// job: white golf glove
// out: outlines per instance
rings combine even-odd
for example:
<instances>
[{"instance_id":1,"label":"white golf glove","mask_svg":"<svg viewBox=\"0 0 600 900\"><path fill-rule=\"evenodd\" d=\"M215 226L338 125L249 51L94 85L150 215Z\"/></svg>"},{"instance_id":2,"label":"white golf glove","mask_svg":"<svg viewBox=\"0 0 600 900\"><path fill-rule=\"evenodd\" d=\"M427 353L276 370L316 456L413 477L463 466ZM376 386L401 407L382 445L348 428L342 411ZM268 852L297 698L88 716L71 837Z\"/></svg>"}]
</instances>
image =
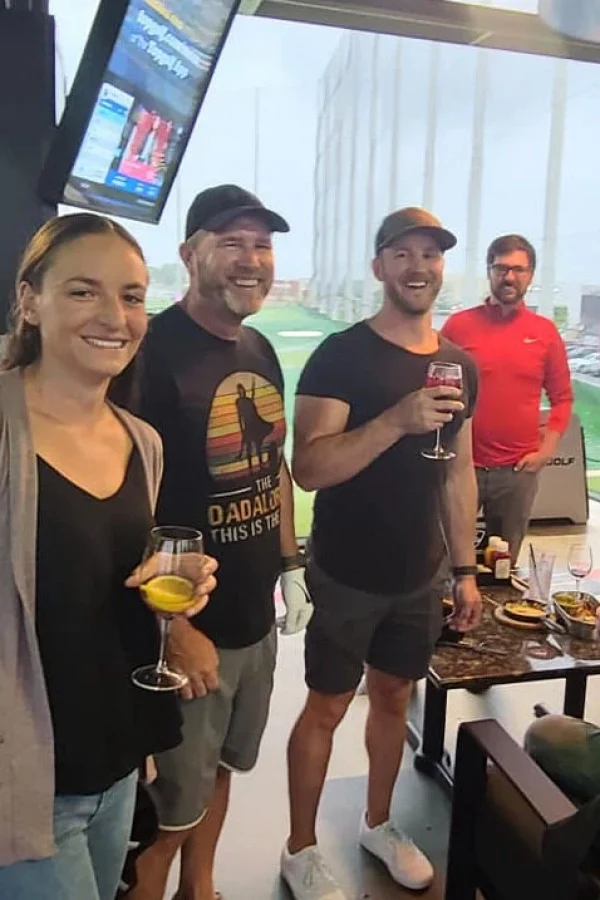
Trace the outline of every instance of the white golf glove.
<instances>
[{"instance_id":1,"label":"white golf glove","mask_svg":"<svg viewBox=\"0 0 600 900\"><path fill-rule=\"evenodd\" d=\"M313 613L313 606L306 586L303 568L297 568L281 573L280 582L283 600L286 608L286 613L281 632L284 636L295 634L305 629Z\"/></svg>"}]
</instances>

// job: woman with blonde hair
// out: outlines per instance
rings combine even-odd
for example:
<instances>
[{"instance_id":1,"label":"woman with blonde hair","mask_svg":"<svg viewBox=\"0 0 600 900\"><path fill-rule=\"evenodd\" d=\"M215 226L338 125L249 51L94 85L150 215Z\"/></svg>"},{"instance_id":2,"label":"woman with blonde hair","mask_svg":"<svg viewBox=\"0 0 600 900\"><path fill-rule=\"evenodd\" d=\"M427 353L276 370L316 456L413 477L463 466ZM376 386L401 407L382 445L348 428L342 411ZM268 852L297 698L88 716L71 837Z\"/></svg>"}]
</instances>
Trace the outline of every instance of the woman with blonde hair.
<instances>
[{"instance_id":1,"label":"woman with blonde hair","mask_svg":"<svg viewBox=\"0 0 600 900\"><path fill-rule=\"evenodd\" d=\"M135 354L148 326L145 305L148 275L143 253L134 238L121 225L102 217L84 213L50 219L31 240L17 272L15 312L0 387L0 897L23 900L114 900L132 822L138 768L148 755L174 746L180 741L180 722L174 695L139 690L130 680L133 668L156 660L159 629L136 589L144 579L144 566L139 567L149 533L162 470L162 449L157 434L146 424L106 400L110 380L123 371ZM215 561L199 557L194 573L196 604L190 615L203 608L214 585Z\"/></svg>"}]
</instances>

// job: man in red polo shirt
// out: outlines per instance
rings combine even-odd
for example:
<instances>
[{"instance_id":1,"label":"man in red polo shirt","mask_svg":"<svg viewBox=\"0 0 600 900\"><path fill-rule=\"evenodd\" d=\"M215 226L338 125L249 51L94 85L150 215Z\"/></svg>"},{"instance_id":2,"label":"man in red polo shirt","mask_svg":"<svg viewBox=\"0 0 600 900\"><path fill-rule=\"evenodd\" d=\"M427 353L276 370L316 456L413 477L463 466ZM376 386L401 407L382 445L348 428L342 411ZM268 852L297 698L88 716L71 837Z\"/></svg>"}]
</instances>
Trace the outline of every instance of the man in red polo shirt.
<instances>
[{"instance_id":1,"label":"man in red polo shirt","mask_svg":"<svg viewBox=\"0 0 600 900\"><path fill-rule=\"evenodd\" d=\"M570 420L573 398L565 347L553 322L526 308L525 296L534 276L536 261L535 249L519 234L497 237L488 248L487 259L490 294L482 305L452 315L441 330L444 336L472 355L479 369L479 396L473 419L473 453L479 489L479 501L489 533L500 535L509 542L513 565L517 559L537 489L539 471L555 454L558 443ZM549 399L551 410L544 432L540 432L540 407L543 389Z\"/></svg>"}]
</instances>

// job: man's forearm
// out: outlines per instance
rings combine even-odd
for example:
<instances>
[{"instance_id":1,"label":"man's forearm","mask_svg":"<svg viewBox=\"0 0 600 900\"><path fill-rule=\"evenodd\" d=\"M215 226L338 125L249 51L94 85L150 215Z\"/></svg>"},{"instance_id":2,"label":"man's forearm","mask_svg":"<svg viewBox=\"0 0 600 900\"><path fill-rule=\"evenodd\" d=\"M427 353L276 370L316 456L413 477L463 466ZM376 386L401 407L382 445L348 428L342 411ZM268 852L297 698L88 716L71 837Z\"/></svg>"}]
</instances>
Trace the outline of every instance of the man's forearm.
<instances>
[{"instance_id":1,"label":"man's forearm","mask_svg":"<svg viewBox=\"0 0 600 900\"><path fill-rule=\"evenodd\" d=\"M283 460L280 470L280 495L281 499L280 516L280 541L281 555L283 560L296 558L298 555L298 547L295 532L293 485L286 462Z\"/></svg>"},{"instance_id":2,"label":"man's forearm","mask_svg":"<svg viewBox=\"0 0 600 900\"><path fill-rule=\"evenodd\" d=\"M379 456L399 440L404 433L394 416L394 409L386 411L371 421L349 432L315 438L309 443L296 448L293 461L293 469L295 480L304 490L316 490L336 485L349 480L365 469Z\"/></svg>"},{"instance_id":3,"label":"man's forearm","mask_svg":"<svg viewBox=\"0 0 600 900\"><path fill-rule=\"evenodd\" d=\"M546 427L539 452L546 458L550 459L555 455L562 435L557 431Z\"/></svg>"},{"instance_id":4,"label":"man's forearm","mask_svg":"<svg viewBox=\"0 0 600 900\"><path fill-rule=\"evenodd\" d=\"M441 518L446 543L452 566L474 566L476 561L475 541L478 495L475 472L472 466L462 465L455 467L451 463L441 500Z\"/></svg>"}]
</instances>

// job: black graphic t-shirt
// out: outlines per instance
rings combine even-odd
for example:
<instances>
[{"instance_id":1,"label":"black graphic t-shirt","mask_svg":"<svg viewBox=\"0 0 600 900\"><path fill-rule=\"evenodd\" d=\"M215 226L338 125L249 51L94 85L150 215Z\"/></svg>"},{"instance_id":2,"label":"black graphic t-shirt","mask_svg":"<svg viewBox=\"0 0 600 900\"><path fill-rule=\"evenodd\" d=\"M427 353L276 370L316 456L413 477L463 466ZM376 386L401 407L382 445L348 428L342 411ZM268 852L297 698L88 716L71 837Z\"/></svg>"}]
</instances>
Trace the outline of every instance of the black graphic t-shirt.
<instances>
[{"instance_id":1,"label":"black graphic t-shirt","mask_svg":"<svg viewBox=\"0 0 600 900\"><path fill-rule=\"evenodd\" d=\"M220 339L202 329L178 303L154 318L142 349L136 376L139 413L158 430L164 443L165 469L157 513L157 523L195 527L203 532L206 552L219 560L218 586L205 610L194 619L194 624L222 648L239 648L257 642L269 632L274 620L273 592L280 570L280 474L285 436L282 372L273 349L265 337L253 329L244 327L237 342Z\"/></svg>"},{"instance_id":2,"label":"black graphic t-shirt","mask_svg":"<svg viewBox=\"0 0 600 900\"><path fill-rule=\"evenodd\" d=\"M353 588L382 593L404 592L419 588L433 578L442 560L444 549L439 514L439 498L446 471L445 463L422 458L420 450L433 446L435 434L405 436L376 459L365 469L347 482L317 492L314 511L312 547L318 565L334 579ZM406 395L424 387L428 365L435 360L461 363L463 370L465 413L456 416L442 431L444 446L451 446L465 418L472 416L477 390L476 366L465 353L441 337L438 352L432 355L414 354L382 338L364 321L354 326L325 340L309 359L298 384L297 394L342 400L350 406L346 431L351 431L375 418Z\"/></svg>"}]
</instances>

